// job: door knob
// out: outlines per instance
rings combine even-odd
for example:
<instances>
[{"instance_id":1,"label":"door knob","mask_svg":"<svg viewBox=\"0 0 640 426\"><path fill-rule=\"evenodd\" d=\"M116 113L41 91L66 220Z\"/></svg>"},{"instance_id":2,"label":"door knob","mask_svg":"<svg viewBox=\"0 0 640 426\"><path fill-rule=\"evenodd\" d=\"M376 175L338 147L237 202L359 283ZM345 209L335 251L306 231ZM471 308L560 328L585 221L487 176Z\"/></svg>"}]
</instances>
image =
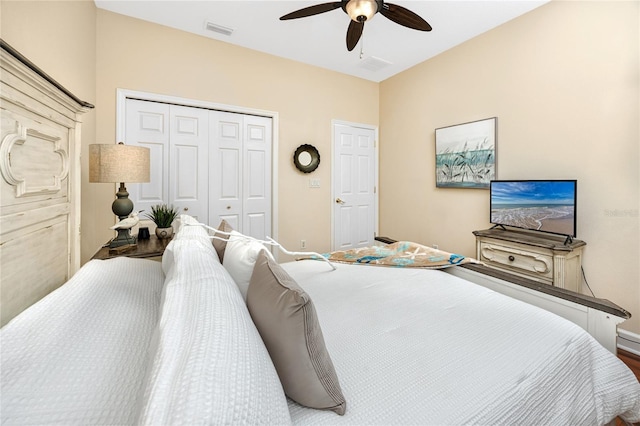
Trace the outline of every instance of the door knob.
<instances>
[{"instance_id":1,"label":"door knob","mask_svg":"<svg viewBox=\"0 0 640 426\"><path fill-rule=\"evenodd\" d=\"M336 198L335 202L339 204L345 204L345 201L340 198Z\"/></svg>"},{"instance_id":2,"label":"door knob","mask_svg":"<svg viewBox=\"0 0 640 426\"><path fill-rule=\"evenodd\" d=\"M228 210L232 208L231 207L230 205L226 207Z\"/></svg>"},{"instance_id":3,"label":"door knob","mask_svg":"<svg viewBox=\"0 0 640 426\"><path fill-rule=\"evenodd\" d=\"M188 207L184 207L183 209L184 211L188 211L189 210Z\"/></svg>"}]
</instances>

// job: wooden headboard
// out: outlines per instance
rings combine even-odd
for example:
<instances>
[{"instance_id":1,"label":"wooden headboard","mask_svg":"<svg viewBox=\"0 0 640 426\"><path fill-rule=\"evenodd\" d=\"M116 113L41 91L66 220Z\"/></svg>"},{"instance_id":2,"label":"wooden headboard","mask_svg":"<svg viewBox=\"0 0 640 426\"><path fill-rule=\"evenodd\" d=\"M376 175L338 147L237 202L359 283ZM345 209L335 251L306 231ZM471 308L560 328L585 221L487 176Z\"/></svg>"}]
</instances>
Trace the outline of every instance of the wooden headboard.
<instances>
[{"instance_id":1,"label":"wooden headboard","mask_svg":"<svg viewBox=\"0 0 640 426\"><path fill-rule=\"evenodd\" d=\"M80 114L92 108L91 104L81 101L4 41L0 39L0 112L1 124L0 147L0 279L0 325L4 325L20 312L64 283L80 267L80 143L81 129Z\"/></svg>"}]
</instances>

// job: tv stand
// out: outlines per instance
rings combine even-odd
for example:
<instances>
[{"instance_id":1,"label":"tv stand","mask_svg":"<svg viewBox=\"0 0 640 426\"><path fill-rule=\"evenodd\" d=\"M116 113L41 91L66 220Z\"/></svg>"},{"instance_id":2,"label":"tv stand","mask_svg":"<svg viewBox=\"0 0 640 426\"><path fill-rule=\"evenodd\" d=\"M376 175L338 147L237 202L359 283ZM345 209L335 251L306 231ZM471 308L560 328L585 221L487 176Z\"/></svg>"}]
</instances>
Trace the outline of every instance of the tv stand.
<instances>
[{"instance_id":1,"label":"tv stand","mask_svg":"<svg viewBox=\"0 0 640 426\"><path fill-rule=\"evenodd\" d=\"M581 293L582 274L581 270L582 262L582 253L586 243L580 240L567 238L556 235L517 230L494 228L472 232L476 238L476 257L488 267L514 275L534 280L538 282Z\"/></svg>"}]
</instances>

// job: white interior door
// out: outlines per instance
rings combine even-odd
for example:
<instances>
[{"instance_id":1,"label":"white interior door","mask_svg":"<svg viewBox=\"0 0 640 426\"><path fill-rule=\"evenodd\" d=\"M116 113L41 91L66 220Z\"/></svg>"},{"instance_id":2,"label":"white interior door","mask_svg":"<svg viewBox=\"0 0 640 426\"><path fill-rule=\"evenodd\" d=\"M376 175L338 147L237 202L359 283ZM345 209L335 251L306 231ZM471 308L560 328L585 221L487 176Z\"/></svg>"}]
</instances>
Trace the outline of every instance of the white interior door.
<instances>
[{"instance_id":1,"label":"white interior door","mask_svg":"<svg viewBox=\"0 0 640 426\"><path fill-rule=\"evenodd\" d=\"M376 132L374 128L342 123L333 123L333 140L334 138L332 187L333 199L333 233L332 250L343 250L373 245L377 224L377 201L376 197L377 163L375 140Z\"/></svg>"}]
</instances>

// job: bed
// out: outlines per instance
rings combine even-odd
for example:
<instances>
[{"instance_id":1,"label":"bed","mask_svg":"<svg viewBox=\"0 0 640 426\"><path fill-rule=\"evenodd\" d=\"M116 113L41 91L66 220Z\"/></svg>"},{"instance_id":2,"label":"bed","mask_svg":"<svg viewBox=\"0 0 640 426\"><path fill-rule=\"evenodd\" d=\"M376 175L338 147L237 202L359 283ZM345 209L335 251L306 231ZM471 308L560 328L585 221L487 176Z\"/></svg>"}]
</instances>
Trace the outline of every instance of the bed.
<instances>
[{"instance_id":1,"label":"bed","mask_svg":"<svg viewBox=\"0 0 640 426\"><path fill-rule=\"evenodd\" d=\"M81 114L93 106L78 99L0 39L2 98L0 265L2 272L2 309L0 336L0 423L5 424L152 424L607 424L618 416L630 422L640 422L640 385L626 366L615 357L615 327L622 317L553 296L549 299L536 289L521 290L461 265L442 270L333 264L311 259L279 265L262 245L221 226L222 234L208 232L190 216L182 216L176 234L160 262L122 257L109 260L93 260L79 268L79 201ZM543 310L516 299L527 299L544 306ZM550 313L558 310L573 323ZM486 286L513 294L515 299Z\"/></svg>"},{"instance_id":2,"label":"bed","mask_svg":"<svg viewBox=\"0 0 640 426\"><path fill-rule=\"evenodd\" d=\"M74 274L80 266L80 177L81 115L94 108L90 103L80 100L0 38L0 268L2 272L0 291L2 306L0 313L0 326L5 324L17 314L62 284Z\"/></svg>"},{"instance_id":3,"label":"bed","mask_svg":"<svg viewBox=\"0 0 640 426\"><path fill-rule=\"evenodd\" d=\"M640 384L628 368L580 327L556 315L439 270L336 264L332 265L311 259L279 265L261 244L232 233L220 254L219 242L192 218L182 215L178 231L159 262L141 259L120 258L88 261L70 281L20 314L0 330L2 353L1 390L1 419L3 424L509 424L607 424L618 416L629 422L640 422ZM273 340L285 339L284 348Z\"/></svg>"}]
</instances>

